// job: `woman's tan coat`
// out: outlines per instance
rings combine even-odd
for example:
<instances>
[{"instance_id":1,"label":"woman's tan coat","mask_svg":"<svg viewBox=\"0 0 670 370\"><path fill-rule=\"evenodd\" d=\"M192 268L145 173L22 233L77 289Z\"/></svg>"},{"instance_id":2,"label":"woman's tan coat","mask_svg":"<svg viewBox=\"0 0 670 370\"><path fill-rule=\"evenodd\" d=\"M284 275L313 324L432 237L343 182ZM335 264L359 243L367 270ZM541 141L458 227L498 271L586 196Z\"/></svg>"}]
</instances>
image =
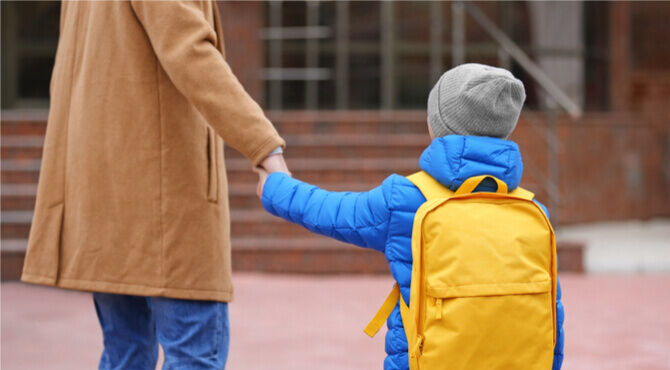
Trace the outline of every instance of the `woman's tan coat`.
<instances>
[{"instance_id":1,"label":"woman's tan coat","mask_svg":"<svg viewBox=\"0 0 670 370\"><path fill-rule=\"evenodd\" d=\"M248 96L224 60L222 30L216 6L210 1L189 2L116 1L112 2L63 2L60 39L51 84L51 102L36 207L22 279L27 282L81 290L204 300L229 301L232 297L229 218L226 174L223 159L223 141L240 151L255 165L283 142L258 105Z\"/></svg>"}]
</instances>

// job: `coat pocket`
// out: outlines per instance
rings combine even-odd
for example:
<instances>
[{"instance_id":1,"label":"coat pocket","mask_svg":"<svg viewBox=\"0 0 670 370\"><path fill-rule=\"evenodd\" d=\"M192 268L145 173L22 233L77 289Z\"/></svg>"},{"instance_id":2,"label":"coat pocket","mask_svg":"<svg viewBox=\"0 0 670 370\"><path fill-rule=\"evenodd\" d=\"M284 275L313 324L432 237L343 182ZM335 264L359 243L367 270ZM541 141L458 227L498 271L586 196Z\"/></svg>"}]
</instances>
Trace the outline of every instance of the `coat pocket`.
<instances>
[{"instance_id":1,"label":"coat pocket","mask_svg":"<svg viewBox=\"0 0 670 370\"><path fill-rule=\"evenodd\" d=\"M207 183L207 199L211 202L218 202L218 182L219 178L218 173L218 157L219 157L217 141L217 137L213 129L208 126L207 129L207 156L208 160Z\"/></svg>"}]
</instances>

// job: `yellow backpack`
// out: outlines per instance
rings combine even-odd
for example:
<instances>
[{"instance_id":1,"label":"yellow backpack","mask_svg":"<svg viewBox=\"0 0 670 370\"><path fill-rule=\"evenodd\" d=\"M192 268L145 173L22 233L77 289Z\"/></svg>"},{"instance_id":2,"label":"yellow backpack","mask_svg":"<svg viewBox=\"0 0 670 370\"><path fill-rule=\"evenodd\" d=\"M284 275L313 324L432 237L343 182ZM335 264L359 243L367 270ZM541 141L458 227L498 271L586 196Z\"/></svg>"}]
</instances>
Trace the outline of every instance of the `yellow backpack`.
<instances>
[{"instance_id":1,"label":"yellow backpack","mask_svg":"<svg viewBox=\"0 0 670 370\"><path fill-rule=\"evenodd\" d=\"M492 176L469 177L455 192L451 191L422 171L408 177L421 191L427 200L415 214L412 238L412 252L413 260L409 308L400 294L397 284L364 332L374 337L399 300L402 319L408 341L410 370L466 369L470 370L517 369L551 369L556 335L556 252L554 231L544 212L533 200L535 194L520 188L508 193L506 183ZM472 192L487 177L497 181L497 192Z\"/></svg>"}]
</instances>

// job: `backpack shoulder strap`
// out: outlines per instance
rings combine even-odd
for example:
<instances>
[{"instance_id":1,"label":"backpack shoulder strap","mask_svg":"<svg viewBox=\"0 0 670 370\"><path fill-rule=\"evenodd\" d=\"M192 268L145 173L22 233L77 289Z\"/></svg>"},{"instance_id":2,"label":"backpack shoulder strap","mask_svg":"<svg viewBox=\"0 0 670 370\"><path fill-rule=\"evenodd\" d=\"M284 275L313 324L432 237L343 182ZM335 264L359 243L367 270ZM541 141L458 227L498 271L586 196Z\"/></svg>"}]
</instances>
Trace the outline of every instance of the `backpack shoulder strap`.
<instances>
[{"instance_id":1,"label":"backpack shoulder strap","mask_svg":"<svg viewBox=\"0 0 670 370\"><path fill-rule=\"evenodd\" d=\"M439 198L448 198L453 197L454 193L446 187L440 183L424 171L420 171L407 177L415 186L417 186L427 200Z\"/></svg>"},{"instance_id":2,"label":"backpack shoulder strap","mask_svg":"<svg viewBox=\"0 0 670 370\"><path fill-rule=\"evenodd\" d=\"M495 181L498 186L496 192L523 199L530 201L534 200L534 193L520 187L518 187L512 191L508 191L507 183L491 175L480 175L471 177L465 180L455 192L456 195L460 195L470 193L474 191L485 179L489 178Z\"/></svg>"},{"instance_id":3,"label":"backpack shoulder strap","mask_svg":"<svg viewBox=\"0 0 670 370\"><path fill-rule=\"evenodd\" d=\"M535 195L531 192L523 188L519 187L516 188L516 189L510 192L509 191L509 195L517 197L531 201L534 199Z\"/></svg>"},{"instance_id":4,"label":"backpack shoulder strap","mask_svg":"<svg viewBox=\"0 0 670 370\"><path fill-rule=\"evenodd\" d=\"M448 198L454 196L455 192L453 192L432 177L424 171L420 171L406 177L416 186L417 186L427 200L439 198ZM535 197L534 193L519 187L508 193L508 195L532 201ZM464 192L471 192L484 178L489 177L493 178L497 182L503 182L488 174L467 179L462 186L463 189L468 182L472 183L469 190ZM463 192L461 188L456 192Z\"/></svg>"}]
</instances>

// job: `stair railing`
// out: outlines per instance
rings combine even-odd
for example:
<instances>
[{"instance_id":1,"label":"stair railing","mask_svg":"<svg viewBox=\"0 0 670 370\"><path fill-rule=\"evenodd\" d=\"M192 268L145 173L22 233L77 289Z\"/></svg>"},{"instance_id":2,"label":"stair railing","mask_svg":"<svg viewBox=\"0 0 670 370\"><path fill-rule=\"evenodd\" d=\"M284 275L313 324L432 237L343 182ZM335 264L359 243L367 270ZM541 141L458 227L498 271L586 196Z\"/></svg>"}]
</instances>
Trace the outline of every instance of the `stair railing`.
<instances>
[{"instance_id":1,"label":"stair railing","mask_svg":"<svg viewBox=\"0 0 670 370\"><path fill-rule=\"evenodd\" d=\"M455 32L454 43L454 54L464 59L465 38L463 33L465 18L463 13L467 12L499 46L503 51L517 62L547 94L551 101L567 113L573 119L579 119L583 112L581 107L566 94L537 63L532 60L527 54L473 3L468 1L453 1L454 15L453 25L460 28L462 32ZM540 171L534 171L544 181L546 190L550 199L550 207L554 220L559 221L559 214L561 201L559 183L560 175L558 157L561 148L557 133L557 119L555 109L547 109L546 116L545 134L541 136L546 144L548 152L547 176ZM537 129L537 123L534 118L530 120L532 126Z\"/></svg>"}]
</instances>

